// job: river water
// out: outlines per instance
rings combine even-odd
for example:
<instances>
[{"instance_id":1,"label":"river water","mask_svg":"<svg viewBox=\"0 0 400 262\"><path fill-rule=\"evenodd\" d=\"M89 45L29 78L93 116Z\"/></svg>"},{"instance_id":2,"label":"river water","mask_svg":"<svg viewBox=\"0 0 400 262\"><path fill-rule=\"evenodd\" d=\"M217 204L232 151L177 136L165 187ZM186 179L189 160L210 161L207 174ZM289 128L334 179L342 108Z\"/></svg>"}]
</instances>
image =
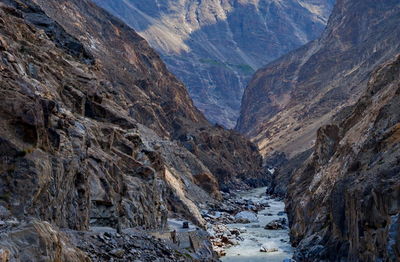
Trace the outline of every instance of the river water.
<instances>
[{"instance_id":1,"label":"river water","mask_svg":"<svg viewBox=\"0 0 400 262\"><path fill-rule=\"evenodd\" d=\"M241 241L239 245L226 249L227 254L220 259L224 262L282 262L284 259L292 258L293 250L289 241L289 234L288 229L284 230L267 230L263 227L274 219L287 218L285 214L279 216L278 213L284 211L285 206L283 202L273 199L269 199L267 203L271 206L257 213L258 221L248 224L229 224L228 227L233 228L245 228L246 232L239 235L245 240ZM265 201L266 197L265 192L266 188L259 188L253 190L239 193L239 196L244 199L249 199L255 202ZM260 249L263 245L269 248L275 248L279 251L268 253L260 252Z\"/></svg>"}]
</instances>

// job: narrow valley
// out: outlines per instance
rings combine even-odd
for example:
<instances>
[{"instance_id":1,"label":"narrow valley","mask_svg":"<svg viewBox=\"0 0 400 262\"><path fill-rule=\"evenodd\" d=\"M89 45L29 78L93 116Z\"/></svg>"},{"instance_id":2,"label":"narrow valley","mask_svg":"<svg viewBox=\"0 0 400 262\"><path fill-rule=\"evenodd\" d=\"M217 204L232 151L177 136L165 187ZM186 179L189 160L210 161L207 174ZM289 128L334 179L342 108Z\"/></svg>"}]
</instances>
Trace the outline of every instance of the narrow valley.
<instances>
[{"instance_id":1,"label":"narrow valley","mask_svg":"<svg viewBox=\"0 0 400 262\"><path fill-rule=\"evenodd\" d=\"M181 0L171 1L149 0L0 0L0 262L400 262L400 0Z\"/></svg>"}]
</instances>

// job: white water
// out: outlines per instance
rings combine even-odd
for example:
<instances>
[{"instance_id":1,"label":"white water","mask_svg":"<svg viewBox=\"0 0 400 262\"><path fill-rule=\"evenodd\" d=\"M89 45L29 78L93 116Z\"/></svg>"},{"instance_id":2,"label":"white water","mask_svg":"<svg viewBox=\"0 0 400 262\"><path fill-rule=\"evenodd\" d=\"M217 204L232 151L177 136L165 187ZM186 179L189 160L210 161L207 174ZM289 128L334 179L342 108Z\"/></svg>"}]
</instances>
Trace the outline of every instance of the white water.
<instances>
[{"instance_id":1,"label":"white water","mask_svg":"<svg viewBox=\"0 0 400 262\"><path fill-rule=\"evenodd\" d=\"M264 229L265 225L272 221L283 217L287 219L286 215L281 217L276 214L284 210L285 207L283 202L272 199L268 200L269 207L264 210L258 212L258 222L247 224L231 224L227 227L236 228L246 228L247 232L239 235L245 239L238 245L227 249L227 255L220 259L224 262L282 262L284 259L291 258L293 251L289 241L289 234L288 230L268 230ZM260 188L238 194L245 199L250 199L255 202L267 199L265 193L266 188ZM273 248L278 248L277 252L266 253L259 251L262 245ZM268 216L269 212L273 216ZM253 228L259 226L259 228Z\"/></svg>"}]
</instances>

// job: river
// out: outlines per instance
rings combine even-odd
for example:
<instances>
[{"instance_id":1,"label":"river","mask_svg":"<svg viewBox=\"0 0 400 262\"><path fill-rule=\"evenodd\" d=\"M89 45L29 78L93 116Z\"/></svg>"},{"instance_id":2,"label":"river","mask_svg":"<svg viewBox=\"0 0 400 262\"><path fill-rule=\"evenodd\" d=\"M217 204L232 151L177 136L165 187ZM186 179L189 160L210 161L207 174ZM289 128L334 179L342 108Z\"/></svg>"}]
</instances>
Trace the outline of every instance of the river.
<instances>
[{"instance_id":1,"label":"river","mask_svg":"<svg viewBox=\"0 0 400 262\"><path fill-rule=\"evenodd\" d=\"M259 221L248 224L229 224L228 227L233 228L245 228L246 232L240 235L243 239L239 245L226 249L226 255L220 259L224 262L282 262L284 259L292 258L293 250L289 241L289 234L288 229L282 230L267 230L263 227L274 219L287 218L286 214L277 214L284 211L285 206L283 202L271 198L267 201L270 206L263 210L259 211L257 215ZM265 201L266 197L265 192L266 188L259 188L252 190L237 194L244 199L249 199L255 202ZM263 245L269 248L275 248L279 251L267 253L260 252L260 248Z\"/></svg>"}]
</instances>

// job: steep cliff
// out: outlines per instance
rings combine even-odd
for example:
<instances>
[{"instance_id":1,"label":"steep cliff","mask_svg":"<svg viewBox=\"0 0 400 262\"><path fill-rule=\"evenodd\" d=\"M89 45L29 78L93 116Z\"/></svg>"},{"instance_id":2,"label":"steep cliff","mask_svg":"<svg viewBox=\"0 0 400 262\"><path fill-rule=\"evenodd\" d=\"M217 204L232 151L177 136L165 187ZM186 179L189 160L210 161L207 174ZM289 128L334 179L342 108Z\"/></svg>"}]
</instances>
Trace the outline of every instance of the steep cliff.
<instances>
[{"instance_id":1,"label":"steep cliff","mask_svg":"<svg viewBox=\"0 0 400 262\"><path fill-rule=\"evenodd\" d=\"M261 159L255 147L241 136L211 125L194 106L184 87L166 68L157 55L140 36L127 26L90 2L85 0L59 1L3 0L0 4L0 131L0 257L8 256L14 262L19 257L29 257L34 261L44 254L43 261L54 261L68 257L74 261L88 261L88 257L79 250L58 229L85 231L90 227L135 228L158 230L165 227L167 217L179 217L190 220L201 227L204 223L198 209L200 205L213 204L220 196L219 185L245 185L247 179L262 180ZM164 244L144 239L155 250L142 251L150 253L144 261L152 261L157 252L165 256L166 261L195 261L187 257L176 259ZM182 137L192 137L195 142L185 148ZM199 241L199 246L209 251L209 241ZM221 174L211 165L220 162ZM208 252L205 259L213 260L213 252ZM76 240L85 235L76 233ZM112 252L108 248L97 252ZM229 156L233 152L237 152L235 158ZM23 248L25 244L36 248ZM245 165L237 170L238 163ZM103 257L115 256L108 253ZM133 255L126 253L125 258Z\"/></svg>"},{"instance_id":2,"label":"steep cliff","mask_svg":"<svg viewBox=\"0 0 400 262\"><path fill-rule=\"evenodd\" d=\"M316 1L312 0L292 0L286 1L264 0L259 1L249 0L209 0L205 1L183 0L178 1L132 0L123 1L93 0L98 4L123 20L137 31L160 53L170 69L184 82L199 109L212 121L233 128L239 115L241 99L244 89L253 72L270 61L318 37L324 28L333 5L333 0Z\"/></svg>"},{"instance_id":3,"label":"steep cliff","mask_svg":"<svg viewBox=\"0 0 400 262\"><path fill-rule=\"evenodd\" d=\"M165 204L167 180L165 176L169 169L174 169L174 174L180 178L186 171L177 167L183 163L194 169L197 165L197 172L189 172L187 176L208 174L211 194L217 192L218 186L210 171L193 155L186 151L186 158L191 158L193 163L175 157L173 164L168 165L168 157L162 156L163 148L157 150L148 136L152 131L145 129L123 109L126 102L123 92L117 94L112 83L106 79L99 69L99 63L79 41L68 33L37 6L28 1L24 2L10 1L11 7L4 7L2 41L2 101L1 105L2 151L2 197L12 214L17 217L34 216L53 222L57 225L77 229L86 229L89 224L115 226L119 224L126 227L135 226L156 227L160 225L161 211ZM154 134L161 144L169 141ZM134 191L141 191L141 195L135 195Z\"/></svg>"},{"instance_id":4,"label":"steep cliff","mask_svg":"<svg viewBox=\"0 0 400 262\"><path fill-rule=\"evenodd\" d=\"M327 28L320 38L293 52L271 63L256 73L245 92L237 129L251 137L265 155L269 155L276 151L283 151L290 158L309 149L314 145L316 132L320 126L329 122L332 117L344 107L356 102L363 92L369 77L374 68L396 55L400 49L400 3L395 0L382 1L362 0L338 0L328 23Z\"/></svg>"},{"instance_id":5,"label":"steep cliff","mask_svg":"<svg viewBox=\"0 0 400 262\"><path fill-rule=\"evenodd\" d=\"M287 210L289 214L292 241L298 249L294 259L301 261L398 261L400 254L400 131L400 55L394 60L381 66L371 75L366 92L356 104L343 110L335 116L335 121L319 129L314 154L304 166L296 172L289 186L287 201Z\"/></svg>"}]
</instances>

